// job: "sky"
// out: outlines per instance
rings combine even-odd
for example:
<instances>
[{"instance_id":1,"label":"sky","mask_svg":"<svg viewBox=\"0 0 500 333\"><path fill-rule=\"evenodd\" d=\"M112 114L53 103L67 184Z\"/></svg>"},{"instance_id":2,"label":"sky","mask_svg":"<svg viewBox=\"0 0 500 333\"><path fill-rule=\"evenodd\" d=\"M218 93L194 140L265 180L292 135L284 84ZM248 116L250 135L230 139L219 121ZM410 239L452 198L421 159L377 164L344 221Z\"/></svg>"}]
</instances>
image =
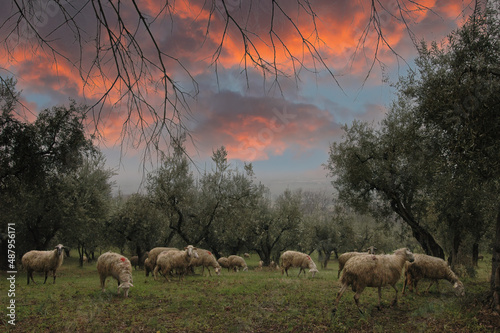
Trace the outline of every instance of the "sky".
<instances>
[{"instance_id":1,"label":"sky","mask_svg":"<svg viewBox=\"0 0 500 333\"><path fill-rule=\"evenodd\" d=\"M369 0L320 0L307 2L294 0L278 1L271 21L272 5L270 1L221 0L207 1L199 0L166 2L151 0L139 0L139 5L149 26L145 29L129 1L122 1L119 8L122 21L134 34L137 43L129 45L142 48L129 63L141 77L137 84L146 103L160 115L164 112L175 132L180 128L190 133L185 147L193 162L193 172L211 170L211 155L218 147L225 146L231 164L243 171L243 163L252 163L256 177L277 194L287 188L296 189L333 191L325 169L330 144L342 139L342 126L356 120L378 123L395 97L394 83L412 67L416 54L415 41L441 41L462 23L471 10L471 2L421 0L418 8L413 1L382 0L374 4L384 39L379 39L368 19L374 13ZM149 133L155 130L155 115L145 112L141 118L130 109L122 81L113 86L113 79L117 73L105 31L98 29L93 8L89 3L72 0L63 1L64 11L51 0L37 0L31 10L30 23L37 33L24 21L16 28L17 8L11 7L0 12L0 37L3 44L0 50L0 73L2 77L14 76L17 80L17 89L22 91L22 109L18 114L31 122L39 111L57 105L68 105L70 98L80 103L97 106L89 116L90 121L98 119L99 138L96 142L106 156L107 166L115 170L115 191L127 194L140 190L145 173L157 167L156 158L144 158L145 144L135 125L139 124ZM271 71L264 74L244 57L241 33L231 21L225 30L226 14L230 14L251 39L247 44L252 56L276 65L281 74L276 78ZM181 111L177 115L163 98L165 90L157 67L162 67L187 99L176 100L171 85L167 85L169 97ZM101 9L117 33L120 22L113 19L113 7L106 1L100 1L104 4ZM312 57L302 42L304 37L316 51ZM50 46L36 42L36 33L50 41ZM96 43L104 43L101 49L101 58L96 62ZM155 61L159 50L163 52L162 62ZM108 99L100 100L103 92L109 89ZM150 63L141 62L141 56L154 60ZM160 142L160 148L166 150L167 144ZM124 44L131 41L122 37ZM150 39L155 36L156 46Z\"/></svg>"}]
</instances>

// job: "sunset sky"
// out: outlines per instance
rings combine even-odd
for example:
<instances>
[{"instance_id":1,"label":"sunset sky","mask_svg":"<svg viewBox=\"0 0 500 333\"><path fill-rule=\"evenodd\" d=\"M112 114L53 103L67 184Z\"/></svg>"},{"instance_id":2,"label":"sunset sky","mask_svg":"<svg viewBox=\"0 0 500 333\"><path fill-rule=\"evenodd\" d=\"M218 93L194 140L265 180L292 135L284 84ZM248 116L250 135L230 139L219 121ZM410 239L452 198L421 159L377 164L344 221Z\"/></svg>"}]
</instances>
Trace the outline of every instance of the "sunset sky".
<instances>
[{"instance_id":1,"label":"sunset sky","mask_svg":"<svg viewBox=\"0 0 500 333\"><path fill-rule=\"evenodd\" d=\"M243 169L243 162L252 162L256 176L276 194L287 188L295 188L331 190L324 168L330 143L341 139L343 125L358 119L378 123L395 96L390 84L412 67L416 51L412 39L440 42L470 14L472 3L468 1L418 1L420 8L410 1L384 0L376 1L377 16L385 39L377 44L377 35L370 24L362 46L358 42L366 30L372 13L371 0L310 1L315 17L314 25L306 2L293 0L278 1L273 22L274 35L269 33L272 7L271 1L226 0L224 9L222 1L175 1L166 9L164 1L138 0L138 4L143 11L159 48L165 54L163 63L170 77L186 92L194 96L186 98L189 108L180 118L192 137L186 147L198 170L211 169L210 157L215 149L225 145L232 164ZM20 29L15 29L17 8L5 8L0 15L0 36L3 43L0 53L0 73L2 77L15 76L26 108L20 114L29 121L42 109L69 103L69 98L93 106L105 90L110 88L116 71L111 64L112 54L103 49L101 63L95 63L97 27L94 11L90 4L74 0L66 0L65 13L51 0L38 0L33 10L32 24L40 35L51 41L54 50L36 43L33 31L21 22ZM117 85L100 105L99 129L103 136L99 144L107 159L107 165L118 173L113 179L122 193L132 193L138 190L143 176L144 142L136 135L122 139L124 121L129 118L134 125L142 120L147 130L153 130L154 119L147 115L142 119L127 113L127 100ZM261 71L248 62L246 72L241 35L235 26L230 23L218 59L213 58L223 36L226 11L251 34L253 45L263 59L276 65L282 74L276 83L270 72L264 77ZM151 63L151 76L143 78L145 100L159 112L163 112L163 93L158 84L161 80ZM135 35L145 57L155 58L156 51L146 29L139 28ZM122 1L120 11L124 23L131 27L140 26L140 22L129 1ZM333 76L315 59L308 54L296 29L316 48ZM81 27L78 35L67 25L62 25L69 13L73 16L73 22ZM102 1L104 13L114 9L106 1ZM155 169L155 158L145 165L147 170ZM168 106L165 110L168 118L172 110ZM99 37L105 40L108 36L102 32ZM279 46L282 41L287 46L286 50ZM285 51L296 57L295 63ZM277 54L271 46L274 40ZM378 60L373 64L375 51Z\"/></svg>"}]
</instances>

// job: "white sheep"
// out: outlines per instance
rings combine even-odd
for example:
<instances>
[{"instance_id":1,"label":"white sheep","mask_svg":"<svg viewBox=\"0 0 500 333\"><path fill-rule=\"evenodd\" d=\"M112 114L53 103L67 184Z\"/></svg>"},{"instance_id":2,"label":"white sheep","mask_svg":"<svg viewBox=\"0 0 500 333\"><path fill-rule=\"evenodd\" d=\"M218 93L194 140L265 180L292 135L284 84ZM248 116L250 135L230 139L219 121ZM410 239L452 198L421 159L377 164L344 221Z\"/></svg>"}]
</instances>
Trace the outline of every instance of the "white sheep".
<instances>
[{"instance_id":1,"label":"white sheep","mask_svg":"<svg viewBox=\"0 0 500 333\"><path fill-rule=\"evenodd\" d=\"M308 268L310 273L313 278L318 271L318 270L316 265L310 256L304 253L295 251L285 251L280 258L280 264L282 275L286 272L288 277L288 269L291 267L300 267L298 277L301 273L303 271L305 276L305 269Z\"/></svg>"},{"instance_id":2,"label":"white sheep","mask_svg":"<svg viewBox=\"0 0 500 333\"><path fill-rule=\"evenodd\" d=\"M168 275L172 269L176 269L179 271L180 275L179 279L183 278L186 270L189 266L191 262L192 258L198 258L197 249L191 245L189 245L182 251L178 250L174 251L173 250L165 251L161 252L158 256L156 261L156 265L154 269L154 277L157 281L157 275L159 271L170 282Z\"/></svg>"},{"instance_id":3,"label":"white sheep","mask_svg":"<svg viewBox=\"0 0 500 333\"><path fill-rule=\"evenodd\" d=\"M406 263L405 268L405 281L403 289L403 295L405 292L407 284L411 290L414 286L416 291L418 294L417 285L420 279L428 279L432 280L425 292L427 293L435 281L439 292L438 280L443 279L447 280L453 284L453 287L457 296L461 296L465 295L465 291L463 283L459 279L451 269L446 261L440 258L435 257L423 254L414 254L415 261L411 263Z\"/></svg>"},{"instance_id":4,"label":"white sheep","mask_svg":"<svg viewBox=\"0 0 500 333\"><path fill-rule=\"evenodd\" d=\"M220 275L221 267L219 263L217 261L214 256L210 251L198 248L196 251L198 255L198 258L192 258L191 261L190 266L195 267L202 266L202 276L204 273L205 266L206 267L208 271L210 276L211 276L210 267L213 267L217 275Z\"/></svg>"},{"instance_id":5,"label":"white sheep","mask_svg":"<svg viewBox=\"0 0 500 333\"><path fill-rule=\"evenodd\" d=\"M174 250L178 251L180 249L168 247L157 247L152 249L151 249L148 254L149 262L151 266L155 267L157 258L160 253L164 251L169 251Z\"/></svg>"},{"instance_id":6,"label":"white sheep","mask_svg":"<svg viewBox=\"0 0 500 333\"><path fill-rule=\"evenodd\" d=\"M133 287L132 266L129 260L125 257L120 254L112 252L107 252L101 255L100 255L97 261L97 270L100 278L100 282L101 288L104 293L105 289L105 282L107 277L111 276L118 281L118 293L119 295L122 289L124 292L124 297L128 297L128 294L130 287Z\"/></svg>"},{"instance_id":7,"label":"white sheep","mask_svg":"<svg viewBox=\"0 0 500 333\"><path fill-rule=\"evenodd\" d=\"M54 250L48 251L39 251L33 250L28 252L24 254L21 260L23 266L27 271L27 283L29 286L30 278L34 284L36 284L33 278L33 272L45 272L45 278L44 283L45 285L49 272L52 271L53 273L53 283L55 283L56 277L56 270L62 265L64 257L64 245L58 244Z\"/></svg>"},{"instance_id":8,"label":"white sheep","mask_svg":"<svg viewBox=\"0 0 500 333\"><path fill-rule=\"evenodd\" d=\"M229 269L231 269L235 271L235 272L238 271L238 268L243 268L243 271L247 271L248 269L247 265L244 259L240 256L235 255L231 255L227 258L228 260Z\"/></svg>"},{"instance_id":9,"label":"white sheep","mask_svg":"<svg viewBox=\"0 0 500 333\"><path fill-rule=\"evenodd\" d=\"M219 264L219 265L224 268L227 268L229 272L230 268L229 261L227 257L221 257L217 260Z\"/></svg>"},{"instance_id":10,"label":"white sheep","mask_svg":"<svg viewBox=\"0 0 500 333\"><path fill-rule=\"evenodd\" d=\"M345 264L349 259L355 256L360 255L374 254L377 249L377 248L373 246L369 246L371 247L367 248L366 252L348 252L344 253L338 257L338 263L339 267L338 272L338 278L339 278Z\"/></svg>"},{"instance_id":11,"label":"white sheep","mask_svg":"<svg viewBox=\"0 0 500 333\"><path fill-rule=\"evenodd\" d=\"M414 258L413 254L406 248L396 250L392 255L365 255L355 256L348 260L344 267L344 271L341 278L341 287L336 299L335 305L332 311L333 316L335 314L341 297L350 284L355 294L354 299L359 311L362 312L359 306L359 301L360 295L366 287L378 287L378 307L380 310L381 296L381 287L389 285L395 290L395 297L391 305L397 304L397 295L398 291L396 285L401 276L401 272L406 261L412 262Z\"/></svg>"}]
</instances>

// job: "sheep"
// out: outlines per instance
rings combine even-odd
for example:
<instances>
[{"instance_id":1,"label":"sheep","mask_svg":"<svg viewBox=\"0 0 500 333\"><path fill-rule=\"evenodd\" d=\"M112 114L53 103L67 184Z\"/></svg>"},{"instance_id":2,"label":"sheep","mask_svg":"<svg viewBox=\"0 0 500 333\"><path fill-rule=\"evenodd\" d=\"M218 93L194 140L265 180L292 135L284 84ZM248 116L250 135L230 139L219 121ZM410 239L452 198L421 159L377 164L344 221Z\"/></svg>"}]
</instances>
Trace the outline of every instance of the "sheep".
<instances>
[{"instance_id":1,"label":"sheep","mask_svg":"<svg viewBox=\"0 0 500 333\"><path fill-rule=\"evenodd\" d=\"M152 268L151 272L153 271L156 265L157 258L160 253L164 251L171 251L176 250L174 251L178 251L180 250L176 248L166 247L158 247L151 249L148 254L149 264ZM150 275L147 272L146 271L146 276Z\"/></svg>"},{"instance_id":2,"label":"sheep","mask_svg":"<svg viewBox=\"0 0 500 333\"><path fill-rule=\"evenodd\" d=\"M176 269L182 271L180 279L184 277L185 271L190 264L192 258L198 258L197 249L191 245L189 245L182 251L178 250L174 251L164 251L159 254L157 258L156 265L154 269L154 277L156 281L158 272L164 275L165 278L170 282L168 275L172 269Z\"/></svg>"},{"instance_id":3,"label":"sheep","mask_svg":"<svg viewBox=\"0 0 500 333\"><path fill-rule=\"evenodd\" d=\"M231 255L226 259L228 259L229 269L233 269L235 272L237 271L239 267L243 268L243 271L247 271L248 269L247 265L244 259L240 256L235 255Z\"/></svg>"},{"instance_id":4,"label":"sheep","mask_svg":"<svg viewBox=\"0 0 500 333\"><path fill-rule=\"evenodd\" d=\"M133 269L137 270L137 266L139 265L139 260L138 256L132 256L130 259L131 265L135 268Z\"/></svg>"},{"instance_id":5,"label":"sheep","mask_svg":"<svg viewBox=\"0 0 500 333\"><path fill-rule=\"evenodd\" d=\"M361 255L352 257L344 266L344 271L341 278L341 287L338 293L334 307L331 315L335 315L341 297L350 285L355 293L354 298L357 307L360 313L363 313L359 306L359 299L361 294L366 287L378 287L378 304L377 308L380 309L381 297L381 287L389 285L395 290L395 297L391 305L397 304L397 295L398 291L396 285L401 276L402 269L406 261L414 262L414 255L406 248L397 249L392 255Z\"/></svg>"},{"instance_id":6,"label":"sheep","mask_svg":"<svg viewBox=\"0 0 500 333\"><path fill-rule=\"evenodd\" d=\"M62 265L64 257L64 253L63 249L65 248L62 244L58 244L54 250L48 251L39 251L33 250L28 252L24 254L21 260L23 266L27 271L27 283L29 286L30 279L35 284L36 284L33 278L33 272L45 272L45 277L44 283L45 285L49 272L52 271L53 273L53 282L55 285L56 275L56 270Z\"/></svg>"},{"instance_id":7,"label":"sheep","mask_svg":"<svg viewBox=\"0 0 500 333\"><path fill-rule=\"evenodd\" d=\"M148 277L150 272L152 273L154 269L154 268L150 263L149 258L146 258L144 262L144 266L145 272L146 277Z\"/></svg>"},{"instance_id":8,"label":"sheep","mask_svg":"<svg viewBox=\"0 0 500 333\"><path fill-rule=\"evenodd\" d=\"M100 255L97 261L97 271L99 275L101 288L104 293L105 289L105 282L107 277L111 276L118 281L118 293L119 295L122 289L124 292L124 297L128 297L129 288L133 287L132 266L129 260L125 257L120 254L112 252L107 252L101 255Z\"/></svg>"},{"instance_id":9,"label":"sheep","mask_svg":"<svg viewBox=\"0 0 500 333\"><path fill-rule=\"evenodd\" d=\"M202 266L202 276L204 273L205 266L208 270L210 276L211 276L210 267L213 267L217 275L220 275L221 267L211 252L207 250L201 249L198 248L196 251L198 255L198 258L195 258L191 259L191 261L190 266L195 267Z\"/></svg>"},{"instance_id":10,"label":"sheep","mask_svg":"<svg viewBox=\"0 0 500 333\"><path fill-rule=\"evenodd\" d=\"M451 269L446 261L440 258L435 257L423 254L414 254L415 259L413 263L406 263L405 268L405 280L403 290L404 295L406 288L408 284L411 290L413 285L415 288L415 292L418 293L417 286L420 279L430 279L432 280L425 292L427 293L435 281L439 292L438 280L443 279L447 280L453 284L453 287L457 296L461 296L465 295L465 292L463 284Z\"/></svg>"},{"instance_id":11,"label":"sheep","mask_svg":"<svg viewBox=\"0 0 500 333\"><path fill-rule=\"evenodd\" d=\"M280 258L280 264L282 275L286 272L288 277L288 269L291 267L300 267L298 277L301 273L303 271L306 276L305 269L308 268L310 273L313 278L318 271L318 270L316 265L310 256L304 253L295 251L285 251Z\"/></svg>"},{"instance_id":12,"label":"sheep","mask_svg":"<svg viewBox=\"0 0 500 333\"><path fill-rule=\"evenodd\" d=\"M339 266L338 273L338 277L339 279L342 270L348 260L353 257L359 255L374 254L377 249L377 248L373 246L369 246L371 247L367 248L366 252L347 252L343 254L338 257L338 262Z\"/></svg>"},{"instance_id":13,"label":"sheep","mask_svg":"<svg viewBox=\"0 0 500 333\"><path fill-rule=\"evenodd\" d=\"M244 253L244 257L246 258L250 258L250 254L248 253Z\"/></svg>"},{"instance_id":14,"label":"sheep","mask_svg":"<svg viewBox=\"0 0 500 333\"><path fill-rule=\"evenodd\" d=\"M230 268L229 261L227 257L221 257L217 260L221 267L226 268L227 268L229 272Z\"/></svg>"}]
</instances>

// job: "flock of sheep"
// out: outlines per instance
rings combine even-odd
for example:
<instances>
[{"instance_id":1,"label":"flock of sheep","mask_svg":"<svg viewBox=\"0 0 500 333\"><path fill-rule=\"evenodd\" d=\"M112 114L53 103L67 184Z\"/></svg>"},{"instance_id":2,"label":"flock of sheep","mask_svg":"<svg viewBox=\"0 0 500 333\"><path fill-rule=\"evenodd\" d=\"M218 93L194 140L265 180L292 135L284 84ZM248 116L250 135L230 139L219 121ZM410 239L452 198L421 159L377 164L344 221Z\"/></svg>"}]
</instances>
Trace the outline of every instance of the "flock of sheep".
<instances>
[{"instance_id":1,"label":"flock of sheep","mask_svg":"<svg viewBox=\"0 0 500 333\"><path fill-rule=\"evenodd\" d=\"M359 301L360 295L366 287L378 288L378 308L380 308L381 294L381 288L390 285L395 291L395 297L392 304L396 304L398 291L396 285L401 276L401 271L405 268L403 294L407 288L417 290L417 284L422 279L430 279L431 283L426 291L435 283L442 279L450 281L457 295L462 297L465 293L462 283L443 259L421 254L414 254L406 248L398 249L393 254L375 255L376 247L371 247L365 252L350 252L342 254L338 259L339 265L340 288L331 314L335 315L340 299L350 285L355 294L354 299L360 313ZM169 276L175 270L179 275L180 280L191 268L201 266L208 269L213 268L216 274L220 276L221 268L237 271L238 269L249 270L243 257L233 255L216 259L210 251L188 245L182 251L176 248L158 247L148 252L144 262L145 271L147 277L152 271L155 281L160 273L170 282ZM97 271L99 275L101 289L105 291L105 279L110 276L118 281L118 294L122 289L126 298L133 282L131 261L122 255L114 252L107 252L99 256L97 263ZM30 279L34 283L33 272L45 272L44 284L50 271L53 275L53 284L56 279L56 270L63 264L64 250L64 245L58 244L53 251L29 251L22 258L22 265L26 269L29 285ZM308 268L313 278L318 271L316 265L309 255L295 251L285 251L280 258L280 266L282 274L287 273L289 268L299 268L299 275ZM132 261L135 267L138 263L138 258L133 256Z\"/></svg>"}]
</instances>

